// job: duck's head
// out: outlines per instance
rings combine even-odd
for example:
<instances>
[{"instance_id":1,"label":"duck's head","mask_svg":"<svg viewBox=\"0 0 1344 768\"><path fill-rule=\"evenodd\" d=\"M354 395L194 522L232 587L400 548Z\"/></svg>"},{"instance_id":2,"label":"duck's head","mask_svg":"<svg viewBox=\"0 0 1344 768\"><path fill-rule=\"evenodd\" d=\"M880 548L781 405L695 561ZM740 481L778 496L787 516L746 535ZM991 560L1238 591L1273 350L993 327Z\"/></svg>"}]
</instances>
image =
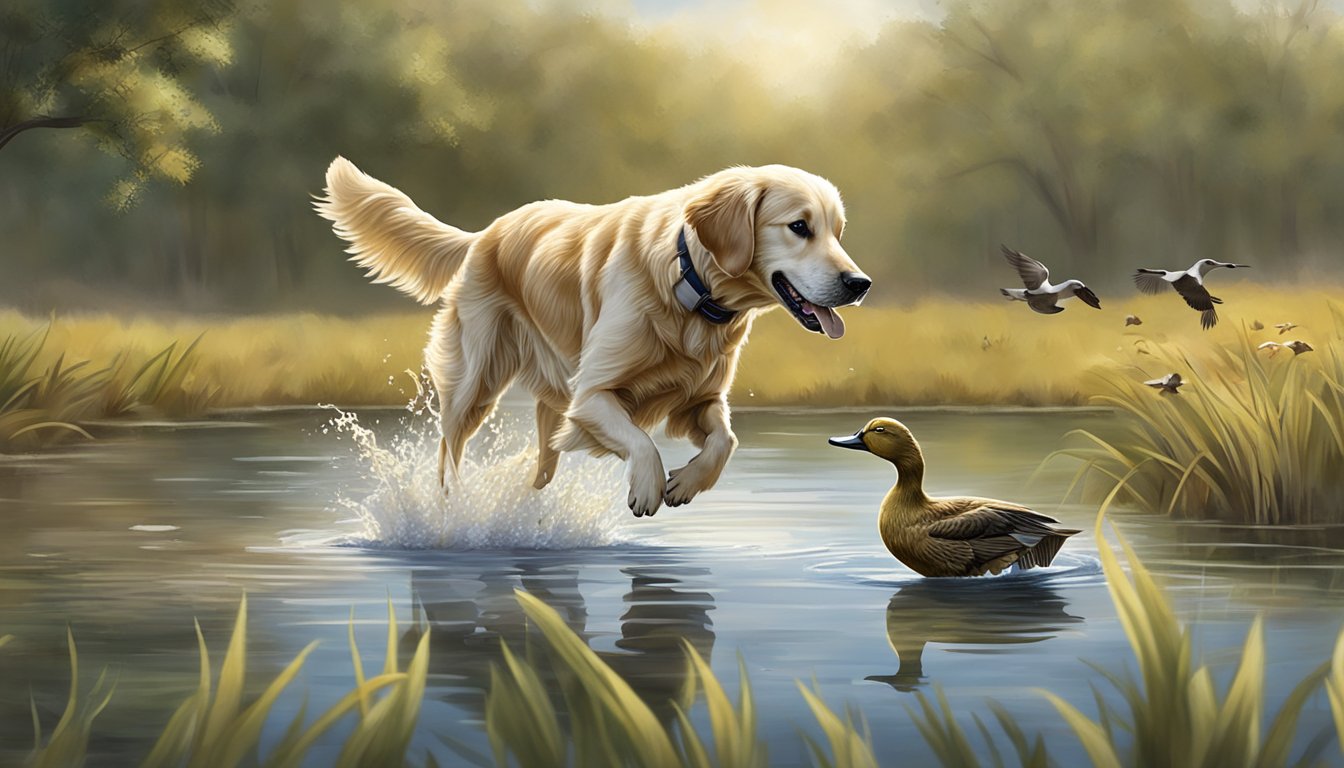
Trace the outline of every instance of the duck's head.
<instances>
[{"instance_id":1,"label":"duck's head","mask_svg":"<svg viewBox=\"0 0 1344 768\"><path fill-rule=\"evenodd\" d=\"M922 460L919 446L909 429L899 421L881 416L872 420L852 436L830 438L829 443L834 446L866 451L895 463L899 467L917 459Z\"/></svg>"}]
</instances>

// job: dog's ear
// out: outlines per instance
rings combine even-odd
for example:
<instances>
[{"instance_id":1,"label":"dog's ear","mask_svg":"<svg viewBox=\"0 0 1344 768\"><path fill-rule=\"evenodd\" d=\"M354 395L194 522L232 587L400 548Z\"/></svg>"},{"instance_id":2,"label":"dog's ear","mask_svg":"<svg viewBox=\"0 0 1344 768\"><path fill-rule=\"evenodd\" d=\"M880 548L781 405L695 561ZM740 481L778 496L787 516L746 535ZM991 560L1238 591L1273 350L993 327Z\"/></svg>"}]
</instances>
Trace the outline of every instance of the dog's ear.
<instances>
[{"instance_id":1,"label":"dog's ear","mask_svg":"<svg viewBox=\"0 0 1344 768\"><path fill-rule=\"evenodd\" d=\"M732 276L741 276L749 267L755 254L755 217L764 189L758 184L739 175L727 175L721 180L715 181L702 193L690 201L686 208L686 220L694 229L701 243L710 251L719 267Z\"/></svg>"}]
</instances>

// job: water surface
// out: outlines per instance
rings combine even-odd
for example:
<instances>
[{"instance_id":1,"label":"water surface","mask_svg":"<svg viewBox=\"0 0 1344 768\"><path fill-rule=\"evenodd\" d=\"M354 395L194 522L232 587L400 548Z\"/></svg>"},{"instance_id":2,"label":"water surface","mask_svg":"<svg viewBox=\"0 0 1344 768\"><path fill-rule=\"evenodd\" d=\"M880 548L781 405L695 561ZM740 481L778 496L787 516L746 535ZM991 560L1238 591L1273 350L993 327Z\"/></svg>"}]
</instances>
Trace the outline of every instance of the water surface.
<instances>
[{"instance_id":1,"label":"water surface","mask_svg":"<svg viewBox=\"0 0 1344 768\"><path fill-rule=\"evenodd\" d=\"M865 713L883 763L925 764L932 758L903 708L937 684L967 719L993 697L1014 712L1028 730L1043 730L1059 764L1075 764L1083 753L1035 688L1049 688L1091 713L1091 660L1118 669L1131 660L1097 563L1092 508L1058 503L1072 476L1065 464L1027 480L1068 428L1103 426L1109 416L1093 412L885 411L906 421L925 446L932 494L976 493L1026 502L1086 532L1071 539L1052 568L1004 577L956 582L923 580L889 557L875 533L877 503L895 478L890 466L874 457L827 447L826 436L851 433L875 412L739 410L733 415L742 446L716 489L685 506L638 521L627 514L619 463L567 456L557 482L543 495L524 489L530 462L520 451L524 409L513 408L477 441L457 499L435 507L431 444L424 417L386 409L359 414L368 434L333 428L326 410L244 414L200 424L107 431L98 442L0 463L0 633L18 637L0 652L0 745L7 761L30 747L29 689L49 730L67 694L66 625L75 631L86 688L103 666L118 680L115 697L96 725L95 765L117 764L141 755L195 682L197 659L192 618L198 619L218 663L242 593L250 599L250 673L255 683L271 677L312 639L322 641L267 732L270 740L308 696L310 712L333 702L352 682L346 632L352 607L366 666L380 665L388 599L401 621L401 647L408 652L426 627L431 631L431 680L414 749L456 763L452 743L485 750L480 724L489 671L502 641L521 648L527 629L512 592L524 588L547 602L663 716L683 681L682 641L693 644L731 684L740 658L752 680L773 765L808 765L799 732L816 733L796 685L815 682L834 708L853 703ZM1272 707L1331 650L1344 607L1339 530L1295 531L1177 525L1130 515L1120 527L1175 593L1181 613L1225 681L1252 617L1266 616ZM1306 731L1329 724L1328 704L1318 694L1303 717ZM692 452L686 445L665 445L667 466L677 466Z\"/></svg>"}]
</instances>

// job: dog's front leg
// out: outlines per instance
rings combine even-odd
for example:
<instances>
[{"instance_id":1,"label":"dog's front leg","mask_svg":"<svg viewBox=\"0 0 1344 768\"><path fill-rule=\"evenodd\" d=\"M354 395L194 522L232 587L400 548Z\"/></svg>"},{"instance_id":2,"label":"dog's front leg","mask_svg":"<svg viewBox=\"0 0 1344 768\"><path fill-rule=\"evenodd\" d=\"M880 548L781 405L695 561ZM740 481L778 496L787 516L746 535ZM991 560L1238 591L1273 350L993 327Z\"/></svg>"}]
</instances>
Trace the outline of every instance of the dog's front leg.
<instances>
[{"instance_id":1,"label":"dog's front leg","mask_svg":"<svg viewBox=\"0 0 1344 768\"><path fill-rule=\"evenodd\" d=\"M612 392L603 390L577 394L567 414L571 424L567 426L567 431L577 427L606 448L627 462L630 475L630 488L627 503L635 516L654 515L661 504L665 488L663 463L652 439L631 420L630 416Z\"/></svg>"},{"instance_id":2,"label":"dog's front leg","mask_svg":"<svg viewBox=\"0 0 1344 768\"><path fill-rule=\"evenodd\" d=\"M727 402L721 398L696 407L695 424L699 431L693 433L693 438L702 450L684 466L670 471L664 495L665 502L672 507L688 503L699 493L713 487L738 445L738 440L731 430Z\"/></svg>"}]
</instances>

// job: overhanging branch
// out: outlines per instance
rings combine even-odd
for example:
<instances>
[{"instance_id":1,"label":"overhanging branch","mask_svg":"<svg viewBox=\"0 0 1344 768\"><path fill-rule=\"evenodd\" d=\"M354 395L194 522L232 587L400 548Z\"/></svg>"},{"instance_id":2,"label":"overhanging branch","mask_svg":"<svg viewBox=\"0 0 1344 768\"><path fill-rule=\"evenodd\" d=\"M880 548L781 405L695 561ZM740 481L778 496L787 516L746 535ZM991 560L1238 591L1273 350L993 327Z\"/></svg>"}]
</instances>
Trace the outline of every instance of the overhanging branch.
<instances>
[{"instance_id":1,"label":"overhanging branch","mask_svg":"<svg viewBox=\"0 0 1344 768\"><path fill-rule=\"evenodd\" d=\"M0 148L2 148L17 135L28 130L40 128L78 128L92 122L107 122L101 119L82 116L38 116L4 128L0 130Z\"/></svg>"}]
</instances>

